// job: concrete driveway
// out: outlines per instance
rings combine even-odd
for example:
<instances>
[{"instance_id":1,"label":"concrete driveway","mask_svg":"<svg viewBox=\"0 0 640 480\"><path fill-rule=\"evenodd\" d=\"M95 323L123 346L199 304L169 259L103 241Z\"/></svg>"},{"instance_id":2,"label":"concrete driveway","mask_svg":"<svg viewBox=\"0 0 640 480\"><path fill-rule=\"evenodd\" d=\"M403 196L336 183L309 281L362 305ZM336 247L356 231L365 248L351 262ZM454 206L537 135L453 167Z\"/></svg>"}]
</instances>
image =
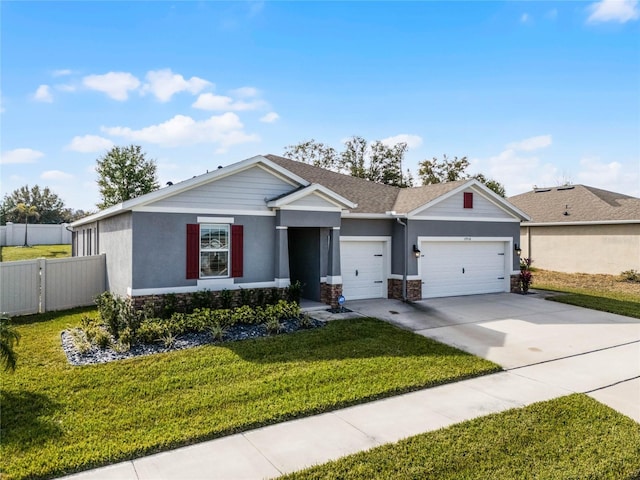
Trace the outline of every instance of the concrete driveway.
<instances>
[{"instance_id":1,"label":"concrete driveway","mask_svg":"<svg viewBox=\"0 0 640 480\"><path fill-rule=\"evenodd\" d=\"M576 392L586 393L640 422L640 320L572 306L546 300L539 294L525 296L505 293L424 300L411 305L391 300L370 300L349 302L349 308L364 315L380 318L422 335L456 347L495 362L517 375Z\"/></svg>"}]
</instances>

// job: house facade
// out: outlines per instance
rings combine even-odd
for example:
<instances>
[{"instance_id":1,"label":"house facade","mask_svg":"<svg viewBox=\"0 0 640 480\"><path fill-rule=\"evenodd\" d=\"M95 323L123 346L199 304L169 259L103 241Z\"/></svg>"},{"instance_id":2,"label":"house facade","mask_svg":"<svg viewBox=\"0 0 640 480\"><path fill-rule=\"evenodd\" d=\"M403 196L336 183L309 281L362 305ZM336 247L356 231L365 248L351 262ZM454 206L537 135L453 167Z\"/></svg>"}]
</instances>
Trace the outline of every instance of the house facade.
<instances>
[{"instance_id":1,"label":"house facade","mask_svg":"<svg viewBox=\"0 0 640 480\"><path fill-rule=\"evenodd\" d=\"M370 182L273 155L253 157L117 205L73 223L73 256L106 253L108 287L111 292L140 300L169 293L188 294L201 290L281 289L298 280L304 285L302 297L334 305L341 293L348 300L371 298L402 298L410 300L442 296L511 291L516 283L519 261L513 247L520 242L520 222L528 216L475 180L404 189Z\"/></svg>"},{"instance_id":2,"label":"house facade","mask_svg":"<svg viewBox=\"0 0 640 480\"><path fill-rule=\"evenodd\" d=\"M509 198L510 202L529 215L531 219L521 224L522 255L533 259L536 267L548 270L570 273L611 274L616 275L629 270L640 270L640 199L626 195L582 185L568 185L559 187L541 188Z\"/></svg>"}]
</instances>

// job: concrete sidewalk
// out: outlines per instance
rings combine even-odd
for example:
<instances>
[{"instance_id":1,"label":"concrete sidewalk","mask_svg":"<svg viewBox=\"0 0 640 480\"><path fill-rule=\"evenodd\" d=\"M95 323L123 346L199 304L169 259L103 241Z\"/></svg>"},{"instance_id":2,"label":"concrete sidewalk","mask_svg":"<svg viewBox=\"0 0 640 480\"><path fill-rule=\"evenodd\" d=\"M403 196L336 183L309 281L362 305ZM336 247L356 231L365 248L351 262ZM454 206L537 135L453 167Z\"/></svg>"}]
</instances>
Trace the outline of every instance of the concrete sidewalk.
<instances>
[{"instance_id":1,"label":"concrete sidewalk","mask_svg":"<svg viewBox=\"0 0 640 480\"><path fill-rule=\"evenodd\" d=\"M508 294L504 296L477 296L470 299L442 299L417 308L390 300L354 302L349 307L364 314L386 319L425 336L433 337L490 359L496 355L507 363L507 371L393 397L314 416L282 423L66 477L79 480L134 480L186 478L229 479L252 479L271 478L417 434L437 429L469 419L577 392L586 393L640 422L640 321L598 312L594 315L583 309Z\"/></svg>"}]
</instances>

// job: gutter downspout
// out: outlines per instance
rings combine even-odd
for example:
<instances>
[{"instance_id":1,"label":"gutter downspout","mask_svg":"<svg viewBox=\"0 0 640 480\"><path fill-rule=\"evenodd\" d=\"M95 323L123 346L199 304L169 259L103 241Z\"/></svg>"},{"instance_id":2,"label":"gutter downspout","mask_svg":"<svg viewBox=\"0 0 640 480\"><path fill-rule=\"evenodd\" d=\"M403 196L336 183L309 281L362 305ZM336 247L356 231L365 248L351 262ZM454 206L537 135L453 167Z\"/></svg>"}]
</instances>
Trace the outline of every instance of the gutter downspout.
<instances>
[{"instance_id":1,"label":"gutter downspout","mask_svg":"<svg viewBox=\"0 0 640 480\"><path fill-rule=\"evenodd\" d=\"M408 253L407 238L408 240L407 224L401 221L400 217L396 217L397 222L404 227L404 247L403 249L404 253L403 268L402 291L402 298L403 302L407 303L407 257Z\"/></svg>"}]
</instances>

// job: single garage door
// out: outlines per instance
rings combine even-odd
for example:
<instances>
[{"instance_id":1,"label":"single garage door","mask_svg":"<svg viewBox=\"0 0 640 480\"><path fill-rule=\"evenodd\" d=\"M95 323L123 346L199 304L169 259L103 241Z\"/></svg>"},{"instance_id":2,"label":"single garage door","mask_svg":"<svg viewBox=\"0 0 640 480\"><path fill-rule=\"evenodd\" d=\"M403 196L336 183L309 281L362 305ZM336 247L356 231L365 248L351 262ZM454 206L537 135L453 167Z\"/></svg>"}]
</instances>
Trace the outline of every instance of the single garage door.
<instances>
[{"instance_id":1,"label":"single garage door","mask_svg":"<svg viewBox=\"0 0 640 480\"><path fill-rule=\"evenodd\" d=\"M341 241L341 272L343 284L343 294L347 300L378 298L386 297L386 285L384 276L385 254L385 241Z\"/></svg>"},{"instance_id":2,"label":"single garage door","mask_svg":"<svg viewBox=\"0 0 640 480\"><path fill-rule=\"evenodd\" d=\"M421 258L422 296L426 298L491 293L508 291L507 281L505 277L505 242L462 241L444 242L431 241L420 244L423 254Z\"/></svg>"}]
</instances>

